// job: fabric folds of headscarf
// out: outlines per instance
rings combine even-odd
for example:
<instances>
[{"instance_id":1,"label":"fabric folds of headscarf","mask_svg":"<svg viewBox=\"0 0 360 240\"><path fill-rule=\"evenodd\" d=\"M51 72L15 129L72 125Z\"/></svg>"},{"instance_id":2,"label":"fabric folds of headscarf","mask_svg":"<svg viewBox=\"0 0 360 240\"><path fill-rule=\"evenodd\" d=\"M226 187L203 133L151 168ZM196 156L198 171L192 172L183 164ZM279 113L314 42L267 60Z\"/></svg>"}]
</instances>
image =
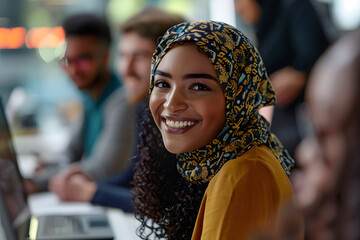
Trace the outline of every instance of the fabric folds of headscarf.
<instances>
[{"instance_id":1,"label":"fabric folds of headscarf","mask_svg":"<svg viewBox=\"0 0 360 240\"><path fill-rule=\"evenodd\" d=\"M218 76L218 80L224 92L226 107L226 117L224 129L212 142L192 152L178 154L177 169L189 181L195 183L202 183L210 181L226 162L241 155L253 146L260 145L265 145L270 148L287 174L290 174L290 168L295 164L293 160L275 136L269 132L269 124L257 113L261 107L275 104L275 97L262 60L257 50L246 36L236 28L224 23L212 21L196 21L179 24L169 29L162 39L154 53L152 61L150 85L150 94L154 86L154 74L158 65L164 56L176 43L190 41L197 45L208 57L213 65Z\"/></svg>"}]
</instances>

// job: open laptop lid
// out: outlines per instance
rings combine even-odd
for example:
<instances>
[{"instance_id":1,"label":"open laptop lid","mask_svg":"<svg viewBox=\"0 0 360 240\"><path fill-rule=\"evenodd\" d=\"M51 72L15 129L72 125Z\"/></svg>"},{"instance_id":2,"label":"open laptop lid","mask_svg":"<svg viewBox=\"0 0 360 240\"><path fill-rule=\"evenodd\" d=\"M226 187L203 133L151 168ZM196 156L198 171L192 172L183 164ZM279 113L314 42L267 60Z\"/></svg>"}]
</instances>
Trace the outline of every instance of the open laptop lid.
<instances>
[{"instance_id":1,"label":"open laptop lid","mask_svg":"<svg viewBox=\"0 0 360 240\"><path fill-rule=\"evenodd\" d=\"M21 177L17 161L17 159L14 147L12 141L11 134L8 122L6 117L5 110L1 97L0 100L0 158L7 159L11 161L15 166L19 176Z\"/></svg>"},{"instance_id":2,"label":"open laptop lid","mask_svg":"<svg viewBox=\"0 0 360 240\"><path fill-rule=\"evenodd\" d=\"M3 196L2 191L0 191L0 235L1 238L0 239L15 240L16 240L15 233L15 232L11 223L6 205L5 200Z\"/></svg>"},{"instance_id":3,"label":"open laptop lid","mask_svg":"<svg viewBox=\"0 0 360 240\"><path fill-rule=\"evenodd\" d=\"M3 103L0 98L0 217L3 230L9 240L14 239L23 239L27 233L30 217L30 213L26 197L25 190L16 157L15 149L13 145L9 127L6 117Z\"/></svg>"}]
</instances>

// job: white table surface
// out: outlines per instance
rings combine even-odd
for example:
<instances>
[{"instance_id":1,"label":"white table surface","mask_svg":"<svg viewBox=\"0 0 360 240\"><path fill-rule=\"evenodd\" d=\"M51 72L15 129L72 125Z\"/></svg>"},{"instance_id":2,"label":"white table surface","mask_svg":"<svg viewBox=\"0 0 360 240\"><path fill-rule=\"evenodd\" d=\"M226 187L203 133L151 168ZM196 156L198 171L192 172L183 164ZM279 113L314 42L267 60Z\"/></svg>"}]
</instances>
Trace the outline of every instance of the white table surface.
<instances>
[{"instance_id":1,"label":"white table surface","mask_svg":"<svg viewBox=\"0 0 360 240\"><path fill-rule=\"evenodd\" d=\"M135 218L133 214L123 212L122 210L113 208L106 208L92 205L88 203L70 202L61 202L56 195L50 192L41 193L30 195L28 200L31 212L35 215L42 215L55 214L59 215L64 214L76 214L87 213L106 212L110 222L113 231L115 236L115 240L139 240L140 238L136 236L135 232L137 227L139 223Z\"/></svg>"}]
</instances>

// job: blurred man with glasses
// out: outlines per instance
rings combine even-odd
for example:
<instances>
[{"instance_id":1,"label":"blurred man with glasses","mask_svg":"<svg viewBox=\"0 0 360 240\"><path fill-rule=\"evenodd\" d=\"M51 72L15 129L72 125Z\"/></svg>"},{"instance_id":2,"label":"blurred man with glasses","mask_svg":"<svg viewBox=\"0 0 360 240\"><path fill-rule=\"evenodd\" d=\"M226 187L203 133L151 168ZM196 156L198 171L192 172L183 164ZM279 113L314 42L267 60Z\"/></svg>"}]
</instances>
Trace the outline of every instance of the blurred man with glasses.
<instances>
[{"instance_id":1,"label":"blurred man with glasses","mask_svg":"<svg viewBox=\"0 0 360 240\"><path fill-rule=\"evenodd\" d=\"M103 19L97 16L89 14L79 14L68 17L63 23L66 39L66 47L65 54L61 62L62 67L82 94L83 115L73 130L70 142L64 154L67 161L64 168L50 171L45 168L38 173L33 182L29 181L26 186L29 193L46 189L49 182L52 189L62 188L67 178L75 171L84 171L96 180L113 174L123 169L127 163L135 143L134 130L135 107L128 104L125 92L118 78L110 69L109 64L110 60L111 32L108 23Z\"/></svg>"}]
</instances>

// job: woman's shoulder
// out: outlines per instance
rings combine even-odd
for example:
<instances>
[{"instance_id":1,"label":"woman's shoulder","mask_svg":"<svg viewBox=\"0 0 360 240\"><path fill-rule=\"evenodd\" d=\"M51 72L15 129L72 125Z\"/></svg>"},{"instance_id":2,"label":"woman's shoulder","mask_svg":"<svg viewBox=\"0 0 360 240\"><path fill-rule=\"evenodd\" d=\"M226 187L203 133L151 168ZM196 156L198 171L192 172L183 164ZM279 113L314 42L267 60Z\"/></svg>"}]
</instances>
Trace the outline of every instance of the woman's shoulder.
<instances>
[{"instance_id":1,"label":"woman's shoulder","mask_svg":"<svg viewBox=\"0 0 360 240\"><path fill-rule=\"evenodd\" d=\"M214 178L214 182L227 182L233 183L230 185L236 185L237 183L246 179L258 178L265 181L272 179L275 181L282 179L289 180L285 172L282 168L279 162L275 156L269 148L265 146L254 146L246 152L240 156L225 163L224 165Z\"/></svg>"},{"instance_id":2,"label":"woman's shoulder","mask_svg":"<svg viewBox=\"0 0 360 240\"><path fill-rule=\"evenodd\" d=\"M223 167L225 169L229 169L230 170L236 166L243 167L250 167L256 165L263 166L266 168L278 163L275 156L272 152L268 147L264 145L259 145L261 146L254 146L250 148L250 149L240 156L237 157L227 162Z\"/></svg>"}]
</instances>

